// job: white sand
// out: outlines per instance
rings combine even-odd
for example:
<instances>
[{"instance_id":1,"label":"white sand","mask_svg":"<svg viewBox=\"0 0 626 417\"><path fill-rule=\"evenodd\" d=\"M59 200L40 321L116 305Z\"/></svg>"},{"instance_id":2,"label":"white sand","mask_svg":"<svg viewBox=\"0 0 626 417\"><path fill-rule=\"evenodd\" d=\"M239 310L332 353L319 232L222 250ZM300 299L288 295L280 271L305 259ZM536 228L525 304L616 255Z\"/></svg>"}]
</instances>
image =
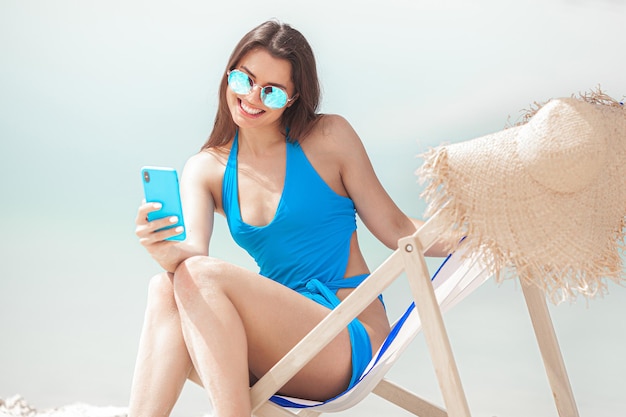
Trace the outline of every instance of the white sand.
<instances>
[{"instance_id":1,"label":"white sand","mask_svg":"<svg viewBox=\"0 0 626 417\"><path fill-rule=\"evenodd\" d=\"M18 395L5 399L0 399L0 417L16 416L23 417L127 417L127 407L115 407L111 406L103 407L92 406L80 403L47 410L38 410L27 403L25 399Z\"/></svg>"}]
</instances>

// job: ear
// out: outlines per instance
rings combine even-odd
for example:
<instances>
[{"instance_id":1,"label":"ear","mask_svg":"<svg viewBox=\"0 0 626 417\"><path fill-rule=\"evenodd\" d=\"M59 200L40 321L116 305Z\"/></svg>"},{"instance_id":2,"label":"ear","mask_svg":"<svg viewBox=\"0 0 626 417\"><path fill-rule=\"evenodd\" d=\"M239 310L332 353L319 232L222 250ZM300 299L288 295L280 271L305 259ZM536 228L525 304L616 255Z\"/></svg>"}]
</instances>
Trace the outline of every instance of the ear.
<instances>
[{"instance_id":1,"label":"ear","mask_svg":"<svg viewBox=\"0 0 626 417\"><path fill-rule=\"evenodd\" d=\"M291 105L292 105L297 101L299 97L299 93L296 93L288 103L287 102L287 107L291 107Z\"/></svg>"}]
</instances>

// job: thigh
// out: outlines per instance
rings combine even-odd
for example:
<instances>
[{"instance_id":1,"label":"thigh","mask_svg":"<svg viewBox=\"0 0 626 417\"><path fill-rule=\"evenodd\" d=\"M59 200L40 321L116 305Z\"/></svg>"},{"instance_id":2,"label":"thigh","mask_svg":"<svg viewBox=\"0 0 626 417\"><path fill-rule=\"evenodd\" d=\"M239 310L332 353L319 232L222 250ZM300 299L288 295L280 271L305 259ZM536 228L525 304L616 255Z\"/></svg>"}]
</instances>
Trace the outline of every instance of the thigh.
<instances>
[{"instance_id":1,"label":"thigh","mask_svg":"<svg viewBox=\"0 0 626 417\"><path fill-rule=\"evenodd\" d=\"M329 313L329 309L276 282L240 267L210 258L195 258L184 263L183 268L188 269L200 291L215 291L217 286L230 300L235 307L242 321L246 333L248 346L249 369L253 377L260 378ZM347 387L352 373L350 339L347 330L344 330L290 381L279 391L284 394L303 398L323 400L338 394Z\"/></svg>"}]
</instances>

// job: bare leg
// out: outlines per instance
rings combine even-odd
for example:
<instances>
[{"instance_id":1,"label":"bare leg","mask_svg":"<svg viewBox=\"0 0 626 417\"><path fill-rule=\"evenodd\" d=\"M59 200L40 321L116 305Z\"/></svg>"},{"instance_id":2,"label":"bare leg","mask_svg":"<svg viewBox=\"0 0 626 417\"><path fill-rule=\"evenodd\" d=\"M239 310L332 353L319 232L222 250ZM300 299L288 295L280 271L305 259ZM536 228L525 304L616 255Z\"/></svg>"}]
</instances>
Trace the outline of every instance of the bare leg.
<instances>
[{"instance_id":1,"label":"bare leg","mask_svg":"<svg viewBox=\"0 0 626 417\"><path fill-rule=\"evenodd\" d=\"M145 417L168 416L180 394L185 381L189 376L192 369L192 364L182 334L180 319L174 298L171 276L164 273L152 278L149 289L147 307L140 342L139 349L130 397L129 412L129 417Z\"/></svg>"},{"instance_id":2,"label":"bare leg","mask_svg":"<svg viewBox=\"0 0 626 417\"><path fill-rule=\"evenodd\" d=\"M146 417L169 416L187 378L206 387L217 417L250 416L249 383L264 374L311 329L329 313L328 309L273 281L241 268L208 257L196 257L185 261L177 271L175 278L162 273L152 279L131 394L129 417ZM308 399L328 399L345 389L351 374L351 350L348 333L344 331L282 388L281 393ZM371 337L373 349L377 349L389 330L384 310L376 301L359 316Z\"/></svg>"},{"instance_id":3,"label":"bare leg","mask_svg":"<svg viewBox=\"0 0 626 417\"><path fill-rule=\"evenodd\" d=\"M329 310L293 291L271 280L230 264L206 257L195 257L187 260L177 269L174 280L174 290L185 342L195 368L212 401L214 411L218 417L249 417L251 413L249 397L249 371L258 378L266 372L311 329L328 314ZM351 374L351 347L347 330L341 333L280 391L286 394L311 399L327 399L346 388ZM388 329L388 322L379 319L385 313L380 303L373 303L362 315L365 327L372 337L373 346L376 350ZM368 317L373 319L374 327L368 325Z\"/></svg>"},{"instance_id":4,"label":"bare leg","mask_svg":"<svg viewBox=\"0 0 626 417\"><path fill-rule=\"evenodd\" d=\"M238 416L250 417L251 413L249 398L249 376L247 355L248 347L244 326L238 313L229 299L213 289L201 289L188 275L186 279L178 272L175 279L177 301L180 309L185 341L203 386L206 388L212 403L215 415L219 417Z\"/></svg>"}]
</instances>

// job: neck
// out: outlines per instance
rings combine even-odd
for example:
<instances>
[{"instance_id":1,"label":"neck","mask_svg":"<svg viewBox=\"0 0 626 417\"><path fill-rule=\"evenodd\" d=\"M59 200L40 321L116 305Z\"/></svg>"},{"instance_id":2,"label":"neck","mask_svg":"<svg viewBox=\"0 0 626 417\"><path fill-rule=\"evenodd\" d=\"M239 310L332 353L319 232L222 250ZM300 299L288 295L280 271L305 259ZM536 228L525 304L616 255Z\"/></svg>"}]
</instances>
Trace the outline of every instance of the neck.
<instances>
[{"instance_id":1,"label":"neck","mask_svg":"<svg viewBox=\"0 0 626 417\"><path fill-rule=\"evenodd\" d=\"M274 127L270 129L239 129L239 147L240 151L249 152L255 155L265 154L274 150L277 146L282 147L285 141L285 135L279 130Z\"/></svg>"}]
</instances>

